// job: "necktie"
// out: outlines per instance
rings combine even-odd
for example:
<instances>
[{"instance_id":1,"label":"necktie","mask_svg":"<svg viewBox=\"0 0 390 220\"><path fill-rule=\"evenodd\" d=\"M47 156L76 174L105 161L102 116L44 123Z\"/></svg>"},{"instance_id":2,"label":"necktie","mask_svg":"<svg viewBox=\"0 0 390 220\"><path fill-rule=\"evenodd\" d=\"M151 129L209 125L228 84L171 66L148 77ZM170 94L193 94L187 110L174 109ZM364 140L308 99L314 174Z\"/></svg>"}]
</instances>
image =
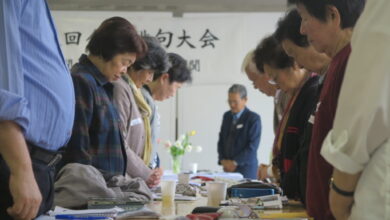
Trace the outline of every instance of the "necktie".
<instances>
[{"instance_id":1,"label":"necktie","mask_svg":"<svg viewBox=\"0 0 390 220\"><path fill-rule=\"evenodd\" d=\"M229 129L229 131L225 146L225 155L226 159L232 159L233 150L235 141L236 131L236 124L238 120L236 117L236 115L233 115L233 119L231 125Z\"/></svg>"}]
</instances>

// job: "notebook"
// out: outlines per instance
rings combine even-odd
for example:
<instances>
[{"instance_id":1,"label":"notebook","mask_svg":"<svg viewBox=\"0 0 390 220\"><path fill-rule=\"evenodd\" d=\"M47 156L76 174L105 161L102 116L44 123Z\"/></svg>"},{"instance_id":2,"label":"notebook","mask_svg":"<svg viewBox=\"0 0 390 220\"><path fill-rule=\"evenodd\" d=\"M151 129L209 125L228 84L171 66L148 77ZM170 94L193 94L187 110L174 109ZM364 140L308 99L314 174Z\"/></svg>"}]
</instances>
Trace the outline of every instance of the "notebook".
<instances>
[{"instance_id":1,"label":"notebook","mask_svg":"<svg viewBox=\"0 0 390 220\"><path fill-rule=\"evenodd\" d=\"M121 208L125 211L135 211L140 209L144 207L144 202L137 201L133 201L128 199L120 198L90 198L88 201L88 209L107 209L117 207Z\"/></svg>"}]
</instances>

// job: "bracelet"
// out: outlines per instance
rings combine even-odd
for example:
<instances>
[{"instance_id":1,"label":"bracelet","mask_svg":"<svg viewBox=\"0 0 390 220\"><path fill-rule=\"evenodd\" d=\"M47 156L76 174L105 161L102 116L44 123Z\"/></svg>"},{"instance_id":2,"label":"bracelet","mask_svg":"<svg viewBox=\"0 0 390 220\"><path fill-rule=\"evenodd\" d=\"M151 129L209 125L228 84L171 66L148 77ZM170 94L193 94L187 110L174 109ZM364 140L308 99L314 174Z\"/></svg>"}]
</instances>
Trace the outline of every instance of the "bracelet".
<instances>
[{"instance_id":1,"label":"bracelet","mask_svg":"<svg viewBox=\"0 0 390 220\"><path fill-rule=\"evenodd\" d=\"M348 197L353 197L354 193L354 191L345 191L336 186L334 182L333 178L331 178L330 183L330 185L331 189L332 189L337 193L343 196Z\"/></svg>"}]
</instances>

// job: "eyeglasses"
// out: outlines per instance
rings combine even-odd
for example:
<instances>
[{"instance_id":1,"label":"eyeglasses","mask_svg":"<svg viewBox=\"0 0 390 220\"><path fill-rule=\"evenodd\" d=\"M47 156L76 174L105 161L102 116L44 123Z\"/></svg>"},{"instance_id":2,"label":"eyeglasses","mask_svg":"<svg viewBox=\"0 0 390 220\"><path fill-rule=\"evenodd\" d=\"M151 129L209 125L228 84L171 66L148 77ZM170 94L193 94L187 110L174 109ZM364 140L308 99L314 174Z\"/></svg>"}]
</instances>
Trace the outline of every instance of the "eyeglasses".
<instances>
[{"instance_id":1,"label":"eyeglasses","mask_svg":"<svg viewBox=\"0 0 390 220\"><path fill-rule=\"evenodd\" d=\"M232 100L227 100L228 104L231 105L237 105L239 102L240 101Z\"/></svg>"},{"instance_id":2,"label":"eyeglasses","mask_svg":"<svg viewBox=\"0 0 390 220\"><path fill-rule=\"evenodd\" d=\"M278 85L277 81L278 83L278 76L280 75L277 74L273 76L272 75L271 79L268 80L268 84L269 83L272 85Z\"/></svg>"},{"instance_id":3,"label":"eyeglasses","mask_svg":"<svg viewBox=\"0 0 390 220\"><path fill-rule=\"evenodd\" d=\"M268 83L272 85L277 85L277 83L274 79L270 79L269 81L268 79Z\"/></svg>"},{"instance_id":4,"label":"eyeglasses","mask_svg":"<svg viewBox=\"0 0 390 220\"><path fill-rule=\"evenodd\" d=\"M270 79L268 81L269 84L273 85L277 85L278 83L277 84L279 74L275 74L271 76L270 75Z\"/></svg>"}]
</instances>

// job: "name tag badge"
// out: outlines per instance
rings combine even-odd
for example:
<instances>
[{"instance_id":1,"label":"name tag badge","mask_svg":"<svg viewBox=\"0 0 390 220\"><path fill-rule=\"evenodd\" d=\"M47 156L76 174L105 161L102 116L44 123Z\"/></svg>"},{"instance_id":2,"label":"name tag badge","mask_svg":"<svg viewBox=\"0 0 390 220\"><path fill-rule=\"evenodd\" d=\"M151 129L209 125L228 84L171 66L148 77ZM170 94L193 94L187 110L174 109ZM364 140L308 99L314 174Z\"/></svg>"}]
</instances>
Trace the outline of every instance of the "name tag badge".
<instances>
[{"instance_id":1,"label":"name tag badge","mask_svg":"<svg viewBox=\"0 0 390 220\"><path fill-rule=\"evenodd\" d=\"M239 124L235 127L238 129L242 128L243 126L243 124Z\"/></svg>"},{"instance_id":2,"label":"name tag badge","mask_svg":"<svg viewBox=\"0 0 390 220\"><path fill-rule=\"evenodd\" d=\"M310 115L308 122L311 124L314 124L315 118L315 116L314 115Z\"/></svg>"},{"instance_id":3,"label":"name tag badge","mask_svg":"<svg viewBox=\"0 0 390 220\"><path fill-rule=\"evenodd\" d=\"M131 119L130 126L134 126L142 123L142 122L141 118L137 118L132 120Z\"/></svg>"}]
</instances>

